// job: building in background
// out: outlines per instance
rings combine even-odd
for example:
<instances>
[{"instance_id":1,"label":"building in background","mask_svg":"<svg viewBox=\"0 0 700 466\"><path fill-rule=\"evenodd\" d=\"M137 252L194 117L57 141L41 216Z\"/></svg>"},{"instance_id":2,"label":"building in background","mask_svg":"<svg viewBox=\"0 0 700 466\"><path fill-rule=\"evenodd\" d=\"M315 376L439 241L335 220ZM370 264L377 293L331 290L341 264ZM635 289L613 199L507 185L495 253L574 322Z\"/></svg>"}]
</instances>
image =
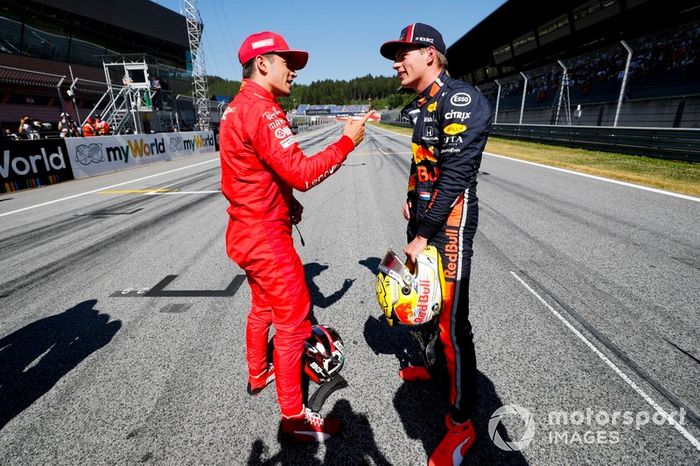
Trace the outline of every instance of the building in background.
<instances>
[{"instance_id":1,"label":"building in background","mask_svg":"<svg viewBox=\"0 0 700 466\"><path fill-rule=\"evenodd\" d=\"M107 89L103 60L130 60L132 56L147 63L152 92L151 111L142 113L144 126L150 130L191 129L195 119L191 96L191 65L189 61L189 46L185 17L153 2L144 0L94 0L87 2L72 0L26 0L19 2L0 0L0 122L3 128L15 128L21 116L28 115L39 120L56 123L62 111L85 118ZM110 77L114 85L122 85L123 75Z\"/></svg>"},{"instance_id":2,"label":"building in background","mask_svg":"<svg viewBox=\"0 0 700 466\"><path fill-rule=\"evenodd\" d=\"M478 86L497 109L496 122L510 124L700 128L700 4L695 0L545 0L534 2L523 0L509 0L451 46L447 52L450 73Z\"/></svg>"}]
</instances>

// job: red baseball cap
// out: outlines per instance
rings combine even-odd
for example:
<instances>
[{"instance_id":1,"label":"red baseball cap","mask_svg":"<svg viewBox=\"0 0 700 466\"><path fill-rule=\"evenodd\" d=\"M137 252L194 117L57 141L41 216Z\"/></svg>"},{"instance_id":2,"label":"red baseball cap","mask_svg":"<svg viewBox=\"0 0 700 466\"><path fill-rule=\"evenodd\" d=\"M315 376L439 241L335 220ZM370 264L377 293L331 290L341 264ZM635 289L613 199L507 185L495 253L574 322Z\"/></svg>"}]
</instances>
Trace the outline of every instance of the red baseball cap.
<instances>
[{"instance_id":1,"label":"red baseball cap","mask_svg":"<svg viewBox=\"0 0 700 466\"><path fill-rule=\"evenodd\" d=\"M302 69L306 66L308 59L308 52L300 50L292 50L281 35L270 31L264 31L258 33L252 34L246 38L239 49L238 54L239 61L242 65L258 55L263 55L269 53L276 53L282 56L286 59L291 69L296 70Z\"/></svg>"}]
</instances>

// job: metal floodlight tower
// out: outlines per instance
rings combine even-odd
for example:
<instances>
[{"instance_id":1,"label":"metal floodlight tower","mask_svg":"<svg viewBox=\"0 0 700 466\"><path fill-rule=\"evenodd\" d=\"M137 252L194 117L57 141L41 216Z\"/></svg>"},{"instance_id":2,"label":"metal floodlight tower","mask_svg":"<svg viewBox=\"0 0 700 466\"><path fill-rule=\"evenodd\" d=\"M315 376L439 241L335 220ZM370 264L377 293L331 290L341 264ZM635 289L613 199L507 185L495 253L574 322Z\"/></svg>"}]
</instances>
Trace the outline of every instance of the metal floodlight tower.
<instances>
[{"instance_id":1,"label":"metal floodlight tower","mask_svg":"<svg viewBox=\"0 0 700 466\"><path fill-rule=\"evenodd\" d=\"M208 130L210 122L209 103L208 89L203 48L201 48L203 25L199 11L197 7L197 0L184 0L186 21L191 55L193 87L193 95L194 103L197 113L198 122L201 130Z\"/></svg>"}]
</instances>

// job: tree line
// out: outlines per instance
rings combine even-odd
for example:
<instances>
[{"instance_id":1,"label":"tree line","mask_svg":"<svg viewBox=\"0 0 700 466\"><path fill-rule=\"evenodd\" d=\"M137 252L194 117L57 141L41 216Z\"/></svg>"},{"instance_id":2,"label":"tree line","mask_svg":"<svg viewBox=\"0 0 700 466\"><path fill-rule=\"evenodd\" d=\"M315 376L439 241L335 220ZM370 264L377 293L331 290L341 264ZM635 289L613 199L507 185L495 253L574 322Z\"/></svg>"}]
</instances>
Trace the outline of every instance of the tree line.
<instances>
[{"instance_id":1,"label":"tree line","mask_svg":"<svg viewBox=\"0 0 700 466\"><path fill-rule=\"evenodd\" d=\"M279 99L283 107L287 110L294 108L300 104L319 105L327 104L348 105L364 105L371 104L373 109L380 109L402 107L415 98L413 93L400 90L399 80L395 77L375 76L369 75L348 80L326 80L314 81L308 85L300 84L295 84L289 97ZM240 81L229 80L216 76L208 76L208 87L210 95L225 96L232 99L240 88Z\"/></svg>"}]
</instances>

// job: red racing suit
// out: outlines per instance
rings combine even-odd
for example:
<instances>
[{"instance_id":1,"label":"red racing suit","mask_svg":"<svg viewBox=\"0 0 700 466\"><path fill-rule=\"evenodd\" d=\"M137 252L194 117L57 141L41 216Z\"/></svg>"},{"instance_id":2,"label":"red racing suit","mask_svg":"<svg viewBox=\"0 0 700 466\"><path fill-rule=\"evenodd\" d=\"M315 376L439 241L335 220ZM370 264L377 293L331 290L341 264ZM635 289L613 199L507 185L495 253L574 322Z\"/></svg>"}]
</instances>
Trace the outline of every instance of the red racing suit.
<instances>
[{"instance_id":1,"label":"red racing suit","mask_svg":"<svg viewBox=\"0 0 700 466\"><path fill-rule=\"evenodd\" d=\"M82 136L87 137L96 136L96 131L93 125L87 122L82 126Z\"/></svg>"},{"instance_id":2,"label":"red racing suit","mask_svg":"<svg viewBox=\"0 0 700 466\"><path fill-rule=\"evenodd\" d=\"M305 341L311 334L310 312L311 302L302 263L293 246L290 215L296 202L292 190L306 191L334 173L354 148L353 142L347 135L312 157L305 156L292 133L284 112L272 94L251 80L244 80L240 90L222 116L220 129L221 189L230 204L227 210L229 217L226 239L227 254L245 271L251 290L252 304L247 320L246 339L248 369L251 376L258 376L268 367L267 350L270 325L275 325L274 360L278 399L282 414L286 416L298 415L302 410L302 355Z\"/></svg>"}]
</instances>

